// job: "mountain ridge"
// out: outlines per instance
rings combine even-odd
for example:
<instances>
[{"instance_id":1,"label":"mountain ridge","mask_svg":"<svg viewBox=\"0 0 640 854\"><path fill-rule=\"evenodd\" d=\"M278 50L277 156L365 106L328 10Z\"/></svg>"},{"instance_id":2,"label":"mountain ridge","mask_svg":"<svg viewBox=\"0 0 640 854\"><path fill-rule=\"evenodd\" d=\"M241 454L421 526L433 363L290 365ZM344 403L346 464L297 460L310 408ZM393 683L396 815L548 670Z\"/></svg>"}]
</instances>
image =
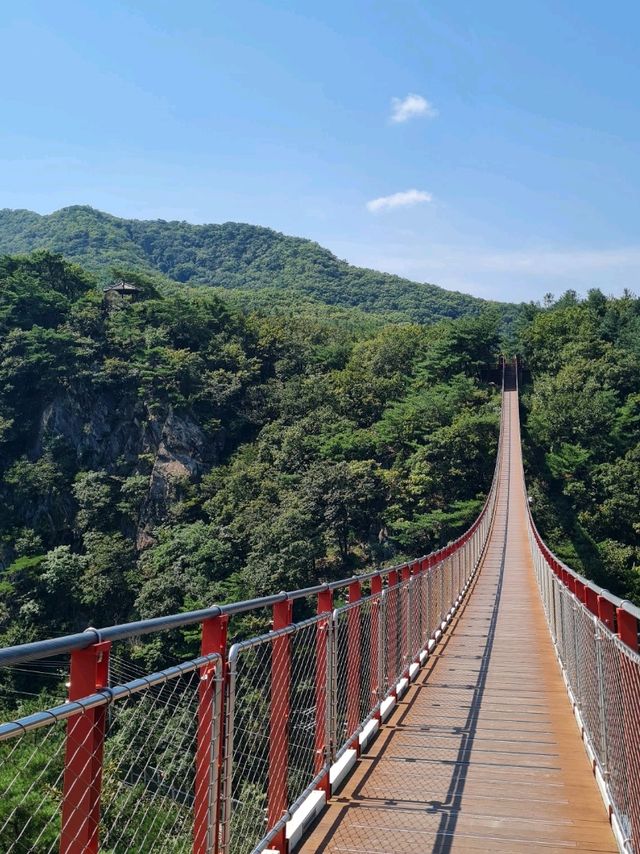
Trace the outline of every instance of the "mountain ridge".
<instances>
[{"instance_id":1,"label":"mountain ridge","mask_svg":"<svg viewBox=\"0 0 640 854\"><path fill-rule=\"evenodd\" d=\"M285 290L335 306L358 309L371 313L394 313L398 318L426 323L441 319L480 314L485 308L496 307L506 317L517 314L517 304L492 302L456 291L450 291L433 284L416 282L395 275L350 265L313 240L287 235L264 226L233 222L196 225L183 221L124 219L85 205L73 205L45 215L24 209L0 209L0 254L26 253L41 248L53 250L103 276L114 266L127 267L160 275L182 284L218 287L228 290L256 292L268 289Z\"/></svg>"}]
</instances>

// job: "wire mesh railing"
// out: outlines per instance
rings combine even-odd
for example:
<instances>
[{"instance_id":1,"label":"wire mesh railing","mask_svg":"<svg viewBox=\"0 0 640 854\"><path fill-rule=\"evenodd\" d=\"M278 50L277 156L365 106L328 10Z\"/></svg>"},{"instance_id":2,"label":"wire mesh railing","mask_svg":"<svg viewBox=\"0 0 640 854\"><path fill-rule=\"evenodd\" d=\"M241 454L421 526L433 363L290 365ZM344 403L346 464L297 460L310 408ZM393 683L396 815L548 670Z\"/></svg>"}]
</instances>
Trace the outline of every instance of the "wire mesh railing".
<instances>
[{"instance_id":1,"label":"wire mesh railing","mask_svg":"<svg viewBox=\"0 0 640 854\"><path fill-rule=\"evenodd\" d=\"M2 822L0 826L0 850L8 853L41 850L45 852L56 850L60 836L62 791L65 751L65 722L52 717L45 727L34 729L16 727L13 737L0 741L0 801L3 806Z\"/></svg>"},{"instance_id":2,"label":"wire mesh railing","mask_svg":"<svg viewBox=\"0 0 640 854\"><path fill-rule=\"evenodd\" d=\"M571 699L579 715L584 737L615 817L617 834L626 851L640 853L640 655L605 624L598 611L598 599L606 598L600 593L594 597L595 613L567 585L546 560L532 534L531 538L537 577L550 629L562 667Z\"/></svg>"},{"instance_id":3,"label":"wire mesh railing","mask_svg":"<svg viewBox=\"0 0 640 854\"><path fill-rule=\"evenodd\" d=\"M110 706L103 761L100 836L102 848L115 852L140 852L163 850L182 853L190 850L193 836L193 817L196 792L196 740L200 674L195 668L157 683Z\"/></svg>"},{"instance_id":4,"label":"wire mesh railing","mask_svg":"<svg viewBox=\"0 0 640 854\"><path fill-rule=\"evenodd\" d=\"M383 685L385 692L393 687L401 677L404 667L405 656L404 645L406 634L406 627L402 620L407 583L400 583L387 588L384 593L383 647L385 651L384 658Z\"/></svg>"},{"instance_id":5,"label":"wire mesh railing","mask_svg":"<svg viewBox=\"0 0 640 854\"><path fill-rule=\"evenodd\" d=\"M273 609L285 608L284 625L265 634L233 645L226 654L226 613L216 613L203 622L203 648L211 646L214 633L221 650L146 676L132 663L110 655L111 641L104 640L71 650L69 701L0 725L0 850L8 854L30 852L74 854L102 850L115 854L152 851L248 854L276 844L302 800L317 787L329 791L329 769L345 750L358 747L358 737L437 632L476 569L489 527L483 516L468 533L443 551L403 566L347 582L349 603L331 611L333 592L327 585L317 589L319 616L291 623L291 595L274 596ZM4 652L12 663L20 654L13 648ZM104 632L122 636L122 626ZM484 513L492 513L493 503L489 499Z\"/></svg>"},{"instance_id":6,"label":"wire mesh railing","mask_svg":"<svg viewBox=\"0 0 640 854\"><path fill-rule=\"evenodd\" d=\"M600 788L608 805L616 838L621 849L632 854L640 854L640 657L639 653L640 609L597 586L568 567L551 552L538 532L525 495L528 512L528 534L537 581L546 617L567 687Z\"/></svg>"},{"instance_id":7,"label":"wire mesh railing","mask_svg":"<svg viewBox=\"0 0 640 854\"><path fill-rule=\"evenodd\" d=\"M212 720L220 721L221 656L210 655L120 684L112 684L101 691L0 725L0 801L3 810L0 825L0 849L7 854L30 852L96 851L99 839L102 849L117 854L158 851L183 852L192 850L194 804L196 800L196 735L201 677L207 671L215 687L210 696Z\"/></svg>"},{"instance_id":8,"label":"wire mesh railing","mask_svg":"<svg viewBox=\"0 0 640 854\"><path fill-rule=\"evenodd\" d=\"M358 600L334 611L332 627L333 637L332 711L331 720L330 743L335 746L332 758L340 754L342 750L352 744L363 724L379 705L381 700L380 635L383 622L383 594L376 594Z\"/></svg>"},{"instance_id":9,"label":"wire mesh railing","mask_svg":"<svg viewBox=\"0 0 640 854\"><path fill-rule=\"evenodd\" d=\"M323 756L319 769L316 759L316 728L326 729L328 715L331 615L327 614L234 645L229 652L229 685L224 783L225 801L223 821L222 849L237 854L245 854L265 847L284 821L289 805L299 800L329 768L329 756Z\"/></svg>"}]
</instances>

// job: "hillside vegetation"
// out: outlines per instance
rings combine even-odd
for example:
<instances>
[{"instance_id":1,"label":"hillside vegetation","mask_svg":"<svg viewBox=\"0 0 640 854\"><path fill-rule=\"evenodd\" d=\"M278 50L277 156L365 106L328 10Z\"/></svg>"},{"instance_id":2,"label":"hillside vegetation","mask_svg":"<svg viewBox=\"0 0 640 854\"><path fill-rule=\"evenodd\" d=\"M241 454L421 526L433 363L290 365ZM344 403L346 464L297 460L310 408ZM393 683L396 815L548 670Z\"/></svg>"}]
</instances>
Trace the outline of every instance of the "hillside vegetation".
<instances>
[{"instance_id":1,"label":"hillside vegetation","mask_svg":"<svg viewBox=\"0 0 640 854\"><path fill-rule=\"evenodd\" d=\"M498 430L499 403L495 388L484 379L495 364L498 344L495 315L444 321L429 327L408 324L370 327L356 319L301 314L295 317L243 315L208 290L187 288L163 296L143 274L128 274L139 286L135 299L103 294L92 274L48 252L0 261L0 607L0 646L50 635L303 586L428 551L461 531L476 515L492 478ZM167 659L147 645L142 653L153 661Z\"/></svg>"},{"instance_id":2,"label":"hillside vegetation","mask_svg":"<svg viewBox=\"0 0 640 854\"><path fill-rule=\"evenodd\" d=\"M322 303L303 293L292 308L286 290L259 289L258 312L243 313L211 288L172 287L155 272L119 270L137 288L130 297L102 291L95 275L57 255L42 251L0 262L0 647L69 632L292 589L348 575L429 551L463 530L477 514L491 481L498 434L499 398L489 379L497 354L497 312L422 326L412 323L386 325L384 316ZM136 826L144 833L169 834L176 851L191 850L191 813L182 801L160 797L141 778L122 771L117 757L135 744L136 767L158 769L158 779L175 777L175 761L190 767L189 745L176 703L191 710L192 695L172 687L165 707L144 696L135 715L120 714L110 724L105 761L114 794L106 809L104 824L127 841L132 814L143 804ZM14 740L0 785L8 793L0 805L0 850L8 850L18 836L25 852L57 846L64 728L50 727L46 738ZM57 704L67 695L65 657L0 671L0 719L6 720ZM115 644L110 660L111 678L118 682L197 655L200 631L188 628ZM232 638L268 630L270 614L266 608L231 621ZM264 804L250 780L240 800L255 822L263 821ZM140 716L160 735L151 741ZM309 602L300 599L296 614L309 613ZM258 690L242 702L259 705Z\"/></svg>"},{"instance_id":3,"label":"hillside vegetation","mask_svg":"<svg viewBox=\"0 0 640 854\"><path fill-rule=\"evenodd\" d=\"M522 350L533 381L523 396L529 485L534 516L544 538L566 563L621 596L640 603L640 300L628 294L618 299L606 299L599 290L592 290L583 302L571 291L547 311L532 308L520 335Z\"/></svg>"},{"instance_id":4,"label":"hillside vegetation","mask_svg":"<svg viewBox=\"0 0 640 854\"><path fill-rule=\"evenodd\" d=\"M26 253L41 248L53 250L97 273L107 273L112 266L126 267L160 275L175 282L213 286L236 291L242 307L272 310L273 297L278 303L314 300L330 305L386 314L389 319L430 323L440 319L479 314L491 304L474 297L371 270L351 266L314 242L281 234L270 229L241 223L194 225L185 222L147 221L121 219L85 206L74 206L43 216L24 210L0 210L0 254ZM519 311L514 304L495 304L508 321Z\"/></svg>"}]
</instances>

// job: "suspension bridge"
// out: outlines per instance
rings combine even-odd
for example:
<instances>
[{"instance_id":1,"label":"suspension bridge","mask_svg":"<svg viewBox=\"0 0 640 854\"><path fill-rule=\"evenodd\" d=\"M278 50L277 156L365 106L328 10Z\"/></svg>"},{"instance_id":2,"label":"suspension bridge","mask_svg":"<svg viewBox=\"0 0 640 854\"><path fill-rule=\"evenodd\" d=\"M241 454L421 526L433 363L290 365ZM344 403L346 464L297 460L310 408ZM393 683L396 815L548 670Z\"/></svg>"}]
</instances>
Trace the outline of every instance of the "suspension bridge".
<instances>
[{"instance_id":1,"label":"suspension bridge","mask_svg":"<svg viewBox=\"0 0 640 854\"><path fill-rule=\"evenodd\" d=\"M552 554L537 532L526 496L520 442L517 373L509 364L503 370L501 431L494 479L483 510L469 530L448 546L411 562L337 582L263 598L70 635L0 650L0 668L4 678L31 678L49 690L32 699L28 714L0 725L0 852L195 852L199 854L256 854L263 851L344 852L565 851L640 851L640 611L575 573ZM142 636L153 636L175 651L186 634L200 636L200 654L152 673L136 663ZM266 631L247 637L247 615ZM66 697L54 697L66 678Z\"/></svg>"}]
</instances>

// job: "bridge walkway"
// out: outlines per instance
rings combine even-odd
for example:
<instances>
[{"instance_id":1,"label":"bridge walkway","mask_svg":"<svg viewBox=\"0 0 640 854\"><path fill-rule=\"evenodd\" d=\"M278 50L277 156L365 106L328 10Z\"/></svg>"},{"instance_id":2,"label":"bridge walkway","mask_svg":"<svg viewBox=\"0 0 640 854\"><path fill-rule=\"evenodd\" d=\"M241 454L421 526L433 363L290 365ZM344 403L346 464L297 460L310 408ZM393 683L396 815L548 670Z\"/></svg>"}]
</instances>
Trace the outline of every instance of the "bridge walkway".
<instances>
[{"instance_id":1,"label":"bridge walkway","mask_svg":"<svg viewBox=\"0 0 640 854\"><path fill-rule=\"evenodd\" d=\"M508 416L496 516L485 555L471 592L441 643L341 792L333 796L325 813L300 849L304 852L342 852L346 854L401 854L439 852L617 851L613 835L573 717L545 619L535 579L528 541L522 471L517 391L506 391Z\"/></svg>"}]
</instances>

